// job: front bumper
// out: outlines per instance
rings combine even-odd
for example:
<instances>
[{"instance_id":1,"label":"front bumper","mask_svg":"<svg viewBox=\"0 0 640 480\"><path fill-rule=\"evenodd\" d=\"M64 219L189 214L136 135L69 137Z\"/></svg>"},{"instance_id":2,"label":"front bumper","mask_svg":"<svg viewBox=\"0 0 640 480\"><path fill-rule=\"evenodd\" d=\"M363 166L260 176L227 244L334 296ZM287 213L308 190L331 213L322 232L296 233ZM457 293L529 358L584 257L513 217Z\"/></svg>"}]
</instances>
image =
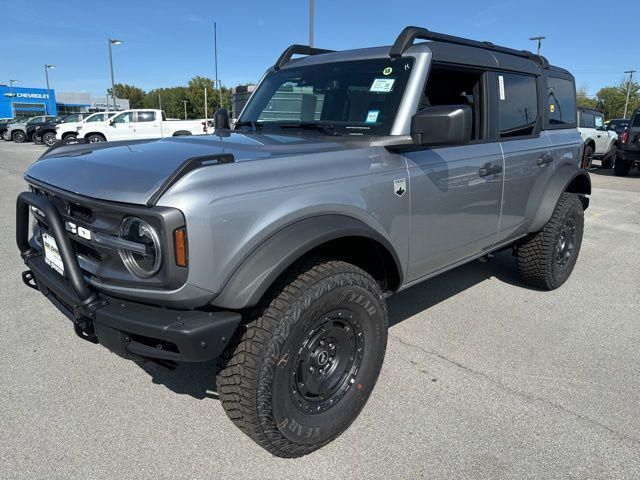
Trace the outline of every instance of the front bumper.
<instances>
[{"instance_id":1,"label":"front bumper","mask_svg":"<svg viewBox=\"0 0 640 480\"><path fill-rule=\"evenodd\" d=\"M23 192L17 198L16 231L18 247L29 270L23 273L23 280L27 285L40 291L66 316L73 321L76 333L82 338L102 345L122 357L134 360L154 359L176 362L196 362L214 359L220 355L241 321L241 313L225 311L177 310L127 301L105 295L90 288L84 277L59 215L50 200L31 192ZM29 206L34 206L44 213L51 233L54 237L64 264L65 277L61 276L46 264L40 251L32 248L28 241L29 231Z\"/></svg>"}]
</instances>

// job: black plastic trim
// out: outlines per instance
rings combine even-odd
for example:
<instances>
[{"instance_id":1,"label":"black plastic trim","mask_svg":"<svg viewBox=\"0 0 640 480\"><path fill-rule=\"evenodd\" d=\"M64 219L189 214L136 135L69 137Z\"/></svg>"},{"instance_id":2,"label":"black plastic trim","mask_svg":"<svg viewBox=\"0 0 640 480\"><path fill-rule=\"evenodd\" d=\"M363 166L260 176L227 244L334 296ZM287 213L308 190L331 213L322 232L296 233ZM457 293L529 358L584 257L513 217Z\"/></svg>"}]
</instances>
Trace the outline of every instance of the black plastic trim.
<instances>
[{"instance_id":1,"label":"black plastic trim","mask_svg":"<svg viewBox=\"0 0 640 480\"><path fill-rule=\"evenodd\" d=\"M334 50L321 49L312 47L305 45L295 44L288 47L281 55L276 62L273 67L274 70L278 70L288 63L295 54L302 55L315 55L334 52Z\"/></svg>"},{"instance_id":2,"label":"black plastic trim","mask_svg":"<svg viewBox=\"0 0 640 480\"><path fill-rule=\"evenodd\" d=\"M546 58L525 50L517 50L496 45L490 42L473 40L441 33L431 31L425 28L413 26L408 26L399 35L391 48L389 55L391 57L401 57L404 52L411 46L416 39L436 41L478 48L520 57L534 61L544 68L549 68L549 64Z\"/></svg>"}]
</instances>

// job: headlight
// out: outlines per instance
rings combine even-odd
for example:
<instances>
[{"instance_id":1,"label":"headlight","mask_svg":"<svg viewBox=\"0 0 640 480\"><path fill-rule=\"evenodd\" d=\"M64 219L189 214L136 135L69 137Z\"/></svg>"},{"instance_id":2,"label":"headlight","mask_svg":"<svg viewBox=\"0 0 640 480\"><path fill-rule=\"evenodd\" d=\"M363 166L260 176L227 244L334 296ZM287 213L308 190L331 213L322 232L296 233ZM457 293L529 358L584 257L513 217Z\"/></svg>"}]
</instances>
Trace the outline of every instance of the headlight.
<instances>
[{"instance_id":1,"label":"headlight","mask_svg":"<svg viewBox=\"0 0 640 480\"><path fill-rule=\"evenodd\" d=\"M158 272L161 266L162 259L161 250L161 245L158 233L148 222L136 217L126 217L122 222L120 228L120 237L125 240L138 244L143 244L146 248L146 253L142 254L131 250L123 249L118 250L120 256L128 271L139 278L149 278Z\"/></svg>"}]
</instances>

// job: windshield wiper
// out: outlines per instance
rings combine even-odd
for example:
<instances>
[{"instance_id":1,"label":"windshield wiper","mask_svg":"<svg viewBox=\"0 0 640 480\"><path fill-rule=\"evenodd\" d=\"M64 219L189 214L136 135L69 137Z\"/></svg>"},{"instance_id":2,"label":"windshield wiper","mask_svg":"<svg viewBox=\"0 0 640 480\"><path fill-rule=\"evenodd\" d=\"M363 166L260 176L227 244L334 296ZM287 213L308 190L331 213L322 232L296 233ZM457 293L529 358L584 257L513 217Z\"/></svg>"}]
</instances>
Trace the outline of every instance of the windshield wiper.
<instances>
[{"instance_id":1,"label":"windshield wiper","mask_svg":"<svg viewBox=\"0 0 640 480\"><path fill-rule=\"evenodd\" d=\"M322 124L310 122L299 122L297 123L273 123L273 125L282 128L287 128L310 129L315 129L320 131L328 135L333 136L339 136L334 125L326 124Z\"/></svg>"}]
</instances>

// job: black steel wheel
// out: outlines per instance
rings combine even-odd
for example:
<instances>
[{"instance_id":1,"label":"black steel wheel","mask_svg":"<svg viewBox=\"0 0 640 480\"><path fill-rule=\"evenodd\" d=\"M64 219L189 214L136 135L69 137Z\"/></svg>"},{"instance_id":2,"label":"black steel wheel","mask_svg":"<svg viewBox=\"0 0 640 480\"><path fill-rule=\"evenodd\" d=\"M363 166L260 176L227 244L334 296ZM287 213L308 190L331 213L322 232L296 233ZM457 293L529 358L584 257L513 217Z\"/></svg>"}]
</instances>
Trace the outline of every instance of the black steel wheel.
<instances>
[{"instance_id":1,"label":"black steel wheel","mask_svg":"<svg viewBox=\"0 0 640 480\"><path fill-rule=\"evenodd\" d=\"M342 261L315 258L300 261L289 269L274 286L258 310L238 333L219 362L217 387L221 402L227 414L240 429L261 446L276 456L297 457L308 454L336 438L352 423L364 406L375 384L383 362L387 336L387 311L379 286L372 277L358 267Z\"/></svg>"}]
</instances>

